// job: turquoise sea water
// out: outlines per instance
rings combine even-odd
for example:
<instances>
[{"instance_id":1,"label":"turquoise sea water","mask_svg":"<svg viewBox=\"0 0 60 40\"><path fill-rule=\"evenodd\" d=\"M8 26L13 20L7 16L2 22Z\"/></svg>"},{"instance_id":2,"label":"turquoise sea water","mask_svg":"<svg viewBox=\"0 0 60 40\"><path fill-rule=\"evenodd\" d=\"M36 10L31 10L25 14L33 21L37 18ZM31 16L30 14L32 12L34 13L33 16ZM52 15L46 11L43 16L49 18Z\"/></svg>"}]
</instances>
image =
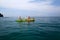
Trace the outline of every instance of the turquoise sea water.
<instances>
[{"instance_id":1,"label":"turquoise sea water","mask_svg":"<svg viewBox=\"0 0 60 40\"><path fill-rule=\"evenodd\" d=\"M5 18L0 18L0 40L60 40L60 17L35 17L35 22L28 23L26 22L20 22L22 23L16 22L16 19L18 18L7 17L3 17Z\"/></svg>"}]
</instances>

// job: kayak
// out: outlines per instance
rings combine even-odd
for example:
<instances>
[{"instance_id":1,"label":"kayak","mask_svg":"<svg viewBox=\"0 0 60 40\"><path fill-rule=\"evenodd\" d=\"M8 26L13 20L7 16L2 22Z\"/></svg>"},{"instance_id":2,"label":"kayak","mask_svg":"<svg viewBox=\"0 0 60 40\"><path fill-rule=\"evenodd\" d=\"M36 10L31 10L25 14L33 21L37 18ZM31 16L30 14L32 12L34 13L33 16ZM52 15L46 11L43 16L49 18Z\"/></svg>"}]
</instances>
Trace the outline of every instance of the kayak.
<instances>
[{"instance_id":1,"label":"kayak","mask_svg":"<svg viewBox=\"0 0 60 40\"><path fill-rule=\"evenodd\" d=\"M18 22L34 22L35 20L34 19L30 19L29 21L26 19L19 20L21 19L15 21Z\"/></svg>"}]
</instances>

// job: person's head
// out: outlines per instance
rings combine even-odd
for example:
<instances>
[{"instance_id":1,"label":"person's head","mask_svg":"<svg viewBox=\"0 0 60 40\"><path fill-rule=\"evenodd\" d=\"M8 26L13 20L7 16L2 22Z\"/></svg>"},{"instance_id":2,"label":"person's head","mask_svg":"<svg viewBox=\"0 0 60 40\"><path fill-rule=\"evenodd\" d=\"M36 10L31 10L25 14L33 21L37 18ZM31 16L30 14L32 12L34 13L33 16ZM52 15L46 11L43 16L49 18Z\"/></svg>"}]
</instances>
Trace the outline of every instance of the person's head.
<instances>
[{"instance_id":1,"label":"person's head","mask_svg":"<svg viewBox=\"0 0 60 40\"><path fill-rule=\"evenodd\" d=\"M30 16L27 17L30 18Z\"/></svg>"}]
</instances>

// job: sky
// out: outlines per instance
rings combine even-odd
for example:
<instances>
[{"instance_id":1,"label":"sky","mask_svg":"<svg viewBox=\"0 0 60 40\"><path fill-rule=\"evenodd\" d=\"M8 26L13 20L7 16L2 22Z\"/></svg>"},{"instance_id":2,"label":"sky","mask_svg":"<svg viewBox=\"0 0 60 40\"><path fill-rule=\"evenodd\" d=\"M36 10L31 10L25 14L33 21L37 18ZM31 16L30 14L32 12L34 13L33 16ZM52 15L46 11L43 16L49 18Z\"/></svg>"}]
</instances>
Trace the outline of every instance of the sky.
<instances>
[{"instance_id":1,"label":"sky","mask_svg":"<svg viewBox=\"0 0 60 40\"><path fill-rule=\"evenodd\" d=\"M16 16L14 17L21 16L60 16L60 0L0 0L0 13L1 13L6 17L13 17Z\"/></svg>"}]
</instances>

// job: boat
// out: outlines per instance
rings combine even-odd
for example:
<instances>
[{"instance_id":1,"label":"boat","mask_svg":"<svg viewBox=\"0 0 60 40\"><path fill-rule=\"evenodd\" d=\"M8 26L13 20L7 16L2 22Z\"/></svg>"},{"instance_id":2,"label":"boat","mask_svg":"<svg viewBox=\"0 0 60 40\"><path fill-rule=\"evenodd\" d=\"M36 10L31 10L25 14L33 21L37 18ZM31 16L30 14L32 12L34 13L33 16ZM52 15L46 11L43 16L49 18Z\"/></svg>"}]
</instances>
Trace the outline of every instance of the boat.
<instances>
[{"instance_id":1,"label":"boat","mask_svg":"<svg viewBox=\"0 0 60 40\"><path fill-rule=\"evenodd\" d=\"M30 19L29 20L29 21L27 19L23 19L19 20L21 19L16 20L16 22L33 22L36 20L32 18Z\"/></svg>"}]
</instances>

